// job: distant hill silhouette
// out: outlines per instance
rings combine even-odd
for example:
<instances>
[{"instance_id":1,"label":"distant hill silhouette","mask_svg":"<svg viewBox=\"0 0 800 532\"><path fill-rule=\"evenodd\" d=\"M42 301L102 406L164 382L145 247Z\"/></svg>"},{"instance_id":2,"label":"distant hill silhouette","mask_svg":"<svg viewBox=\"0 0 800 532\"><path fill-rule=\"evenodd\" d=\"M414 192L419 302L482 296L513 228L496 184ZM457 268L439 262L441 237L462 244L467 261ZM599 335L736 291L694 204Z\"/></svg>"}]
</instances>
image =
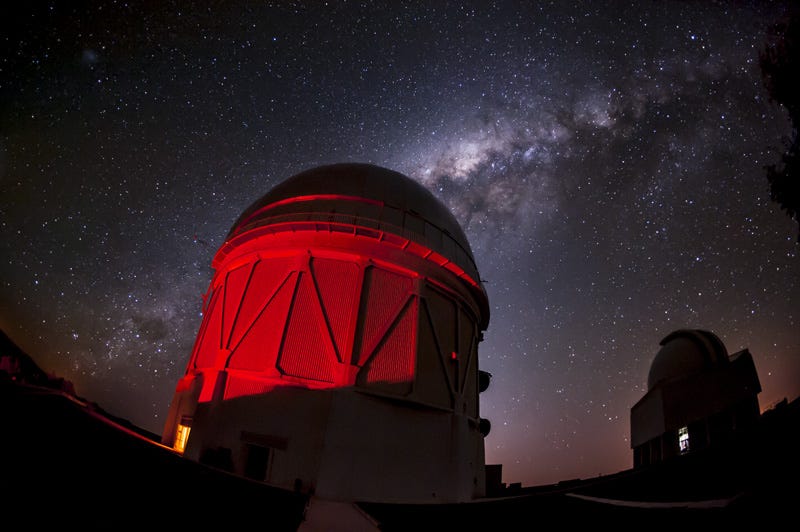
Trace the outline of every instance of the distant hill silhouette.
<instances>
[{"instance_id":1,"label":"distant hill silhouette","mask_svg":"<svg viewBox=\"0 0 800 532\"><path fill-rule=\"evenodd\" d=\"M0 376L33 384L45 385L49 383L50 377L45 371L41 369L31 357L15 344L11 338L4 331L0 330Z\"/></svg>"},{"instance_id":2,"label":"distant hill silhouette","mask_svg":"<svg viewBox=\"0 0 800 532\"><path fill-rule=\"evenodd\" d=\"M17 383L43 387L55 390L70 396L90 409L99 413L116 423L145 437L154 441L160 441L160 435L137 426L126 419L117 416L106 411L99 405L78 395L72 382L66 379L47 372L36 363L31 356L19 347L4 331L0 330L0 380L5 379L13 381Z\"/></svg>"}]
</instances>

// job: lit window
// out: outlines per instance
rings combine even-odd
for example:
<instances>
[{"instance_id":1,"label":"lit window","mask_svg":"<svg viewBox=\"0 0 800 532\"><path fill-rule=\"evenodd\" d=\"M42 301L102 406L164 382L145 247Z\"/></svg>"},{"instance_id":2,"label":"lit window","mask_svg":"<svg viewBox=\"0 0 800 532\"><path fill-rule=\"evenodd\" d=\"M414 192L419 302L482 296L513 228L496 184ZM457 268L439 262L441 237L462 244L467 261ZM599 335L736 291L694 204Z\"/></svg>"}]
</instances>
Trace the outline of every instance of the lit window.
<instances>
[{"instance_id":1,"label":"lit window","mask_svg":"<svg viewBox=\"0 0 800 532\"><path fill-rule=\"evenodd\" d=\"M689 452L689 436L688 427L681 427L678 432L678 437L679 449L681 453Z\"/></svg>"},{"instance_id":2,"label":"lit window","mask_svg":"<svg viewBox=\"0 0 800 532\"><path fill-rule=\"evenodd\" d=\"M182 424L178 424L174 446L174 449L178 452L182 454L184 452L190 431L192 427Z\"/></svg>"}]
</instances>

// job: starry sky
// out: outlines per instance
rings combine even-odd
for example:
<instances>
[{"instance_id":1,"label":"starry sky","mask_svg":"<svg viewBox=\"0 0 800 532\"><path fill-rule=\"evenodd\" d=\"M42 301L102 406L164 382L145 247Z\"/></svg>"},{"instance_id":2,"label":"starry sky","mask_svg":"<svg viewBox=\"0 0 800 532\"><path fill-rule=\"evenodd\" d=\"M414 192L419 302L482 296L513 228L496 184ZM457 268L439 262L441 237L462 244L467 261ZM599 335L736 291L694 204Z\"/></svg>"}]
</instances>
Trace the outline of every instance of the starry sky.
<instances>
[{"instance_id":1,"label":"starry sky","mask_svg":"<svg viewBox=\"0 0 800 532\"><path fill-rule=\"evenodd\" d=\"M486 441L486 463L503 463L505 481L533 485L611 473L631 467L629 409L646 391L647 371L663 337L678 328L705 328L719 335L731 353L749 347L761 380L760 408L800 394L800 263L797 225L771 201L764 166L778 162L791 126L788 113L767 95L757 60L772 24L786 14L789 2L686 2L645 0L633 2L349 2L25 2L3 11L0 38L0 327L45 369L74 382L78 394L144 428L160 434L177 379L183 374L200 322L201 297L211 280L210 259L241 212L278 182L309 167L336 162L368 162L397 170L423 183L454 212L468 236L490 299L491 321L479 350L481 368L493 374L491 387L481 395L481 414L493 423Z\"/></svg>"}]
</instances>

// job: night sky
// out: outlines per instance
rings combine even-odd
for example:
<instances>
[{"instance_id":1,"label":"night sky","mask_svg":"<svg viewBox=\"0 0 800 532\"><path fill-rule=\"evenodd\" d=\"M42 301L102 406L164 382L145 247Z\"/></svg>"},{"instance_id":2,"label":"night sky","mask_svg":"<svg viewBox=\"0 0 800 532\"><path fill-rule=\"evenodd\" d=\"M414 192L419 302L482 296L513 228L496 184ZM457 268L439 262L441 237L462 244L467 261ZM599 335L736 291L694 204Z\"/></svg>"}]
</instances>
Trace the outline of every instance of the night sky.
<instances>
[{"instance_id":1,"label":"night sky","mask_svg":"<svg viewBox=\"0 0 800 532\"><path fill-rule=\"evenodd\" d=\"M800 394L800 263L797 225L771 201L764 166L778 162L791 126L786 110L768 99L757 60L771 25L784 15L789 3L749 2L271 2L33 2L2 10L0 42L0 326L45 369L74 382L78 394L147 429L160 433L177 380L184 372L201 319L201 298L211 279L210 259L241 212L278 182L309 167L336 162L367 162L394 169L422 182L455 213L470 241L491 302L491 321L479 350L481 368L493 374L492 386L481 396L481 414L493 423L486 441L486 462L504 464L504 481L531 485L616 472L631 466L629 409L646 391L647 371L663 337L678 328L705 328L719 335L731 353L749 347L761 380L760 408Z\"/></svg>"}]
</instances>

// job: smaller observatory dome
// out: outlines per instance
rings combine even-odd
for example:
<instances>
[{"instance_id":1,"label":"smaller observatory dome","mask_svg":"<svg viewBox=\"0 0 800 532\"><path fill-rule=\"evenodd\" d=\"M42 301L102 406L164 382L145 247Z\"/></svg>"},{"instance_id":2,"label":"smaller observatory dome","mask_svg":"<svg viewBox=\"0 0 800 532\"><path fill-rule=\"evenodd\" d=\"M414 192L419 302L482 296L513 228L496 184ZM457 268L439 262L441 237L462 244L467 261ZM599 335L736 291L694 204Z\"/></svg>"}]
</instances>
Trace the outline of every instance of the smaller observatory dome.
<instances>
[{"instance_id":1,"label":"smaller observatory dome","mask_svg":"<svg viewBox=\"0 0 800 532\"><path fill-rule=\"evenodd\" d=\"M708 331L696 329L683 329L672 332L659 342L662 347L655 357L651 365L648 377L648 390L653 389L659 382L686 376L703 370L718 364L728 363L728 353L722 341L714 334Z\"/></svg>"}]
</instances>

